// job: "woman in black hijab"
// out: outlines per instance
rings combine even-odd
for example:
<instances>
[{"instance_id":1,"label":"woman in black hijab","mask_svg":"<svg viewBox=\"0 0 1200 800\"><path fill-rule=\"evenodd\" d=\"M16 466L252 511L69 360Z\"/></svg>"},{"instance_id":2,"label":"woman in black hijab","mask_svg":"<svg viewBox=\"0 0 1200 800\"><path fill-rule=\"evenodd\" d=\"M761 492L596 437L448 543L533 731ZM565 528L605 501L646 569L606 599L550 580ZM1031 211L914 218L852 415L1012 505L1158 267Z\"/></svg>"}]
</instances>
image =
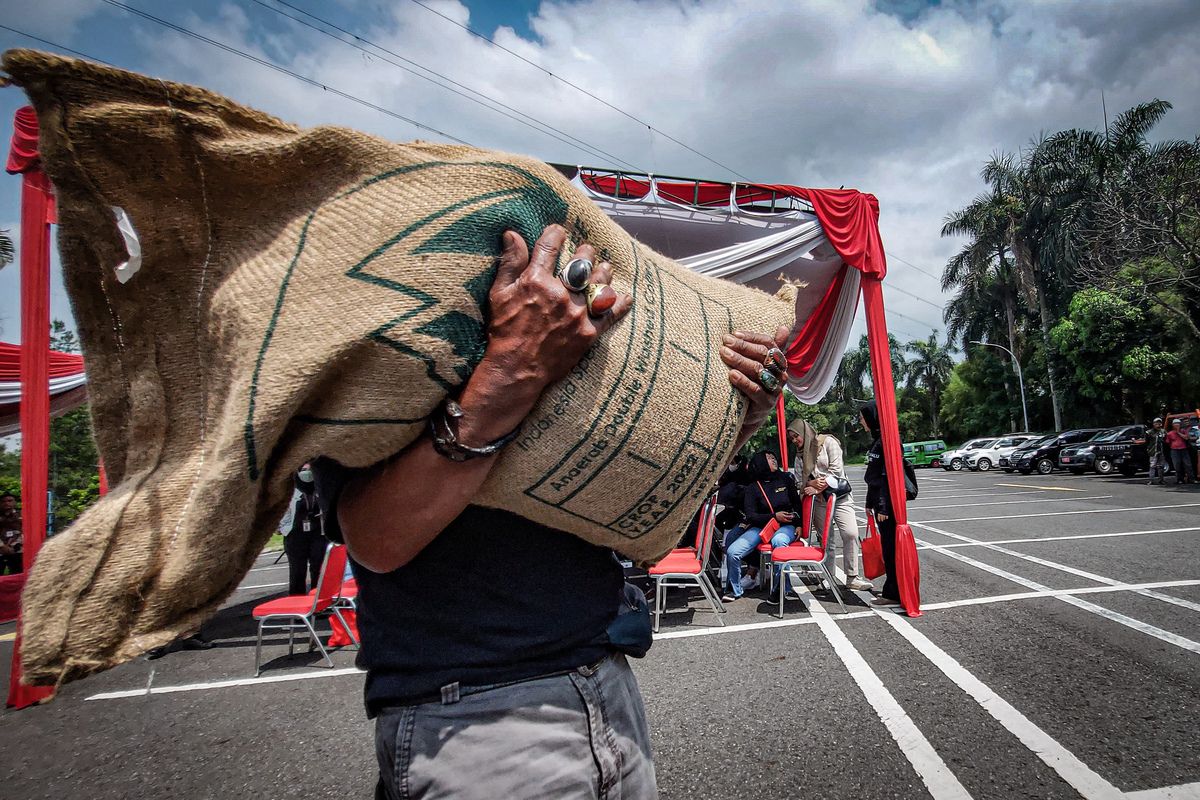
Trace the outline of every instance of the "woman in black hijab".
<instances>
[{"instance_id":1,"label":"woman in black hijab","mask_svg":"<svg viewBox=\"0 0 1200 800\"><path fill-rule=\"evenodd\" d=\"M753 457L750 466L754 481L746 486L743 504L745 530L735 539L729 539L726 554L728 589L722 600L728 602L741 598L744 591L741 582L741 561L761 544L760 532L773 519L779 524L771 539L772 548L793 544L797 536L794 522L802 505L796 485L789 472L780 470L776 456L769 452L760 452ZM759 581L765 580L760 574Z\"/></svg>"},{"instance_id":2,"label":"woman in black hijab","mask_svg":"<svg viewBox=\"0 0 1200 800\"><path fill-rule=\"evenodd\" d=\"M879 597L871 601L873 605L900 605L900 595L896 576L895 555L896 524L892 510L877 407L874 400L860 408L860 424L872 435L873 440L866 457L866 470L864 479L867 486L866 509L874 515L886 571L886 579Z\"/></svg>"},{"instance_id":3,"label":"woman in black hijab","mask_svg":"<svg viewBox=\"0 0 1200 800\"><path fill-rule=\"evenodd\" d=\"M328 542L323 532L320 507L317 499L313 474L310 465L306 463L295 474L295 490L287 513L280 522L279 531L285 535L284 546L289 566L289 595L302 595L307 594L306 575L311 578L311 587L316 589Z\"/></svg>"}]
</instances>

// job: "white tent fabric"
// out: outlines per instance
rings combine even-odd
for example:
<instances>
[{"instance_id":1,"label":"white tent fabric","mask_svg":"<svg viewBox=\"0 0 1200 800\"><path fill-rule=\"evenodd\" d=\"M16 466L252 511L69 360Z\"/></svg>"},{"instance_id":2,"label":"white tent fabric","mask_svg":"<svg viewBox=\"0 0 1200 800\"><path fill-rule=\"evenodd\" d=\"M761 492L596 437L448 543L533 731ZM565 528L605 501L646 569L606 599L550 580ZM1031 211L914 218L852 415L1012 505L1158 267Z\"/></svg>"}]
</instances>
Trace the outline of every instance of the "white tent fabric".
<instances>
[{"instance_id":1,"label":"white tent fabric","mask_svg":"<svg viewBox=\"0 0 1200 800\"><path fill-rule=\"evenodd\" d=\"M83 372L73 375L50 379L50 393L52 397L66 392L86 384L86 376ZM19 403L21 396L21 387L20 382L0 381L0 406L12 403Z\"/></svg>"},{"instance_id":2,"label":"white tent fabric","mask_svg":"<svg viewBox=\"0 0 1200 800\"><path fill-rule=\"evenodd\" d=\"M641 197L617 197L593 188L583 179L588 170L575 168L572 183L596 202L614 220L642 242L702 274L775 292L783 279L801 286L795 308L800 325L809 318L845 265L826 238L815 215L802 207L771 211L736 203L737 187L731 189L728 204L688 205L663 196L655 176L634 176L650 189ZM848 269L833 317L813 366L806 375L792 376L788 386L801 401L813 404L822 398L833 383L856 313L860 287L858 270ZM678 179L669 179L673 186L679 186Z\"/></svg>"}]
</instances>

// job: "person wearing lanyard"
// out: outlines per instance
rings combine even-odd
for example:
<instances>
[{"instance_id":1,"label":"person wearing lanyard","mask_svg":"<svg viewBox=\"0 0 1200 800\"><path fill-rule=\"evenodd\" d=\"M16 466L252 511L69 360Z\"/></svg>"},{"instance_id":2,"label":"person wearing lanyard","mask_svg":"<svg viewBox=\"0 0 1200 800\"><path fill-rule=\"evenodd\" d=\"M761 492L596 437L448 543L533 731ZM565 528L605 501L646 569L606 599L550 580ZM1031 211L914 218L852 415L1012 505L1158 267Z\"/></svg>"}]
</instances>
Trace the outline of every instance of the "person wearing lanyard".
<instances>
[{"instance_id":1,"label":"person wearing lanyard","mask_svg":"<svg viewBox=\"0 0 1200 800\"><path fill-rule=\"evenodd\" d=\"M287 555L289 567L289 595L303 595L317 586L328 542L323 533L321 512L315 489L314 477L310 465L306 463L296 472L294 493L288 511L280 522L279 530L285 537L284 548ZM311 587L306 584L306 572L311 580Z\"/></svg>"}]
</instances>

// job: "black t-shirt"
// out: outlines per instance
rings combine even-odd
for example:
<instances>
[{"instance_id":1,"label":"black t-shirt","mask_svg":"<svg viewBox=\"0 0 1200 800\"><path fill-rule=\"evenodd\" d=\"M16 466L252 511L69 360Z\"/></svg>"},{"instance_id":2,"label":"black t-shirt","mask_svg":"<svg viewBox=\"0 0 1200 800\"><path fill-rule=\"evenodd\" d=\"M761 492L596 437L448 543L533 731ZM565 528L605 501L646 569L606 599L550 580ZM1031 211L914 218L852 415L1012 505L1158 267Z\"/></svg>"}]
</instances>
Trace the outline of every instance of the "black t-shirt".
<instances>
[{"instance_id":1,"label":"black t-shirt","mask_svg":"<svg viewBox=\"0 0 1200 800\"><path fill-rule=\"evenodd\" d=\"M365 690L368 715L374 716L384 707L438 698L441 687L456 682L465 687L509 682L572 669L601 660L610 650L605 630L618 613L623 583L622 567L613 552L501 510L469 506L407 565L384 575L351 563L358 584L357 619L362 646L356 664L368 671ZM335 504L350 471L325 458L313 464L328 537L341 542Z\"/></svg>"}]
</instances>

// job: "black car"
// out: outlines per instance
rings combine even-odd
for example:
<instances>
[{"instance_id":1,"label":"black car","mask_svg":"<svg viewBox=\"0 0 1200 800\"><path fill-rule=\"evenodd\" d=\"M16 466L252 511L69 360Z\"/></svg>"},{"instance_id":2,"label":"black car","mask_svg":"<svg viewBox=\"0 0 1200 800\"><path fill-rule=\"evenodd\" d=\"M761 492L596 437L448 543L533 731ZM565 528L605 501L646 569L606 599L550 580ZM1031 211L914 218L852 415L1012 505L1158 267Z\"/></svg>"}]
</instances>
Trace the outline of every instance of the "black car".
<instances>
[{"instance_id":1,"label":"black car","mask_svg":"<svg viewBox=\"0 0 1200 800\"><path fill-rule=\"evenodd\" d=\"M1064 448L1060 453L1059 465L1075 474L1080 474L1090 468L1102 475L1112 474L1117 468L1115 459L1131 446L1144 447L1146 440L1146 428L1142 425L1129 425L1105 429L1086 442Z\"/></svg>"},{"instance_id":2,"label":"black car","mask_svg":"<svg viewBox=\"0 0 1200 800\"><path fill-rule=\"evenodd\" d=\"M1012 468L1026 474L1036 471L1040 474L1050 474L1058 465L1060 452L1067 446L1083 442L1101 431L1097 428L1085 428L1065 431L1047 436L1029 443L1009 456L1009 461Z\"/></svg>"}]
</instances>

